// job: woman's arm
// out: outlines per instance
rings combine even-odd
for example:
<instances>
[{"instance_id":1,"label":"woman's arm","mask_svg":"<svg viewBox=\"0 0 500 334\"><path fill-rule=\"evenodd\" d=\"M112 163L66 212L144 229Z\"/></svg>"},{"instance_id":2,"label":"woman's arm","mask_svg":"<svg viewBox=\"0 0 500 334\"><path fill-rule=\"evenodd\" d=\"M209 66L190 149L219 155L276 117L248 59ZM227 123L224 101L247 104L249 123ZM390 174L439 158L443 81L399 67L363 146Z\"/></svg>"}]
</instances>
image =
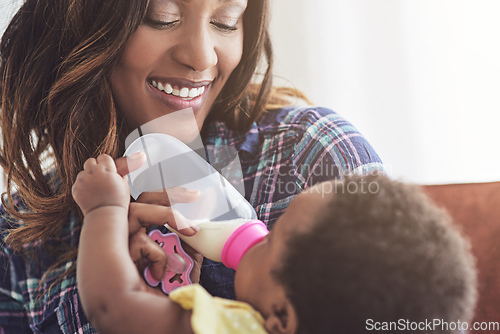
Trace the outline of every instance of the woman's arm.
<instances>
[{"instance_id":1,"label":"woman's arm","mask_svg":"<svg viewBox=\"0 0 500 334\"><path fill-rule=\"evenodd\" d=\"M168 297L155 294L149 290L139 274L129 253L128 210L129 192L127 182L117 173L113 160L108 156L101 156L97 159L86 163L83 171L79 174L73 189L73 196L85 215L81 234L77 265L77 281L83 307L90 322L100 333L192 333L190 326L190 313L171 301Z\"/></svg>"}]
</instances>

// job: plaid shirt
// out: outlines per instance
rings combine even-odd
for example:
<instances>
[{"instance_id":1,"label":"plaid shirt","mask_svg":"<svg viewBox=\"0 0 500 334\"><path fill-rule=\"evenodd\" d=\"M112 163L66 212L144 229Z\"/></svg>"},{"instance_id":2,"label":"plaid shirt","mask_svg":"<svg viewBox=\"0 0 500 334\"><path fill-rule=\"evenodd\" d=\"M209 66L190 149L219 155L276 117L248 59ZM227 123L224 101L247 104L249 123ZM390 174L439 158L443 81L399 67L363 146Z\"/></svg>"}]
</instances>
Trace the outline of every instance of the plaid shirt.
<instances>
[{"instance_id":1,"label":"plaid shirt","mask_svg":"<svg viewBox=\"0 0 500 334\"><path fill-rule=\"evenodd\" d=\"M222 122L208 121L203 131L203 138L208 159L215 167L227 165L219 158L228 156L217 151L224 147L234 147L241 164L245 196L254 207L259 218L271 228L293 198L302 190L318 182L334 178L340 178L347 173L368 173L374 171L383 171L383 166L378 156L362 135L349 123L331 110L320 108L287 108L268 112L246 133L239 133L227 129ZM26 246L36 250L38 261L32 261L13 253L11 248L1 242L0 265L3 270L0 280L0 333L91 333L96 332L89 324L82 310L76 287L76 273L69 274L49 292L37 297L37 289L44 291L73 263L67 263L59 267L39 286L41 278L55 259L37 243ZM234 272L221 264L204 259L200 283L213 295L234 299ZM62 241L69 245L77 245L81 224L76 214L71 214L62 230ZM0 221L0 233L4 236L7 228L19 223L8 218L2 209ZM61 241L54 239L48 243L54 247L61 247Z\"/></svg>"}]
</instances>

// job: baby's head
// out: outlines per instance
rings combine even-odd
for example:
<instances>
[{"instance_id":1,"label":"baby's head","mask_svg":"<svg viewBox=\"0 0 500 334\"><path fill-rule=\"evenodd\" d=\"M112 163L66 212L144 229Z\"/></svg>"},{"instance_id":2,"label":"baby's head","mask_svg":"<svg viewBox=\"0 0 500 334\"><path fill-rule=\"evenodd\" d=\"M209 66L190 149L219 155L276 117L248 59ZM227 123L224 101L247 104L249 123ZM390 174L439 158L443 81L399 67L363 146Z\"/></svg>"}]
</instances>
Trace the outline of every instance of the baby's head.
<instances>
[{"instance_id":1,"label":"baby's head","mask_svg":"<svg viewBox=\"0 0 500 334\"><path fill-rule=\"evenodd\" d=\"M415 187L380 176L350 176L341 181L326 182L312 187L297 196L276 223L272 231L265 240L251 249L242 260L237 270L235 282L237 298L249 303L264 315L266 330L272 333L358 333L374 330L381 333L384 326L398 325L393 332L411 329L420 322L440 321L450 323L449 328L454 328L458 321L467 322L471 320L476 299L476 275L474 262L468 244L452 225L447 215L435 206ZM418 331L424 333L452 333L443 325Z\"/></svg>"}]
</instances>

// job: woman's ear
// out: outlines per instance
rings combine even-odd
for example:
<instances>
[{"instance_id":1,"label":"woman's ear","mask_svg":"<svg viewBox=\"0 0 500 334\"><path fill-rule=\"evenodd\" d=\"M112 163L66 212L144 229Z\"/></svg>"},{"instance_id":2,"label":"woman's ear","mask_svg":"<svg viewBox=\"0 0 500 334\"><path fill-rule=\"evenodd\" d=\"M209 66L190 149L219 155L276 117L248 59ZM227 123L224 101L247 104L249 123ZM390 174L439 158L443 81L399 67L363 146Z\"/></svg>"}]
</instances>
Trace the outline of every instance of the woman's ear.
<instances>
[{"instance_id":1,"label":"woman's ear","mask_svg":"<svg viewBox=\"0 0 500 334\"><path fill-rule=\"evenodd\" d=\"M271 314L266 318L264 326L269 333L274 334L292 334L297 332L298 326L298 318L295 309L288 298L284 298L286 299L277 300L275 304L273 304Z\"/></svg>"}]
</instances>

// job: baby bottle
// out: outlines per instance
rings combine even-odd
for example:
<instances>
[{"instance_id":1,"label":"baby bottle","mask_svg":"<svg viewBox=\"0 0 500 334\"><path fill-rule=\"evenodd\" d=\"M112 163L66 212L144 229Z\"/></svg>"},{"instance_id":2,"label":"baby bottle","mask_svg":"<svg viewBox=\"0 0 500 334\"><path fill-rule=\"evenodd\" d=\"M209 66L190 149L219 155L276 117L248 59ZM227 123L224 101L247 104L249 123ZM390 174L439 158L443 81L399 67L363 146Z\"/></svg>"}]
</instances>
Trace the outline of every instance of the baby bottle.
<instances>
[{"instance_id":1,"label":"baby bottle","mask_svg":"<svg viewBox=\"0 0 500 334\"><path fill-rule=\"evenodd\" d=\"M198 226L199 230L194 236L184 236L166 225L165 226L201 254L211 260L222 263L229 268L236 269L239 262L248 249L263 239L268 232L266 226L257 219L255 211L248 201L212 166L196 152L176 138L165 134L154 133L144 135L131 143L125 153L125 157L143 150L148 160L141 168L129 174L131 195L135 200L144 191L166 191L170 198L175 198L174 192L177 187L198 190L200 195L198 199L190 203L172 203L171 207L175 209L188 219L190 223ZM182 226L182 222L175 221L179 230L189 225Z\"/></svg>"}]
</instances>

